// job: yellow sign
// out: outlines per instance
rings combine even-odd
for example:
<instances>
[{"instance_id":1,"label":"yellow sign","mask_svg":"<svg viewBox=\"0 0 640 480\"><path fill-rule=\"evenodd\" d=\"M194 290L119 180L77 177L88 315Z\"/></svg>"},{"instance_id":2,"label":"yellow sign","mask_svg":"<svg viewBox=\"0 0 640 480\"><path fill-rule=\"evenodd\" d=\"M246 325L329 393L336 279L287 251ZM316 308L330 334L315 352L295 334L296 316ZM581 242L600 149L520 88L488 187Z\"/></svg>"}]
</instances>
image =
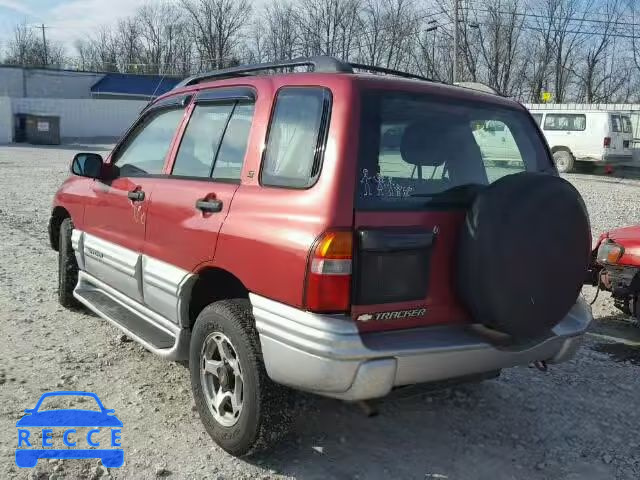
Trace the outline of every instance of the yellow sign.
<instances>
[{"instance_id":1,"label":"yellow sign","mask_svg":"<svg viewBox=\"0 0 640 480\"><path fill-rule=\"evenodd\" d=\"M543 102L546 103L550 102L551 101L553 96L551 92L545 92L542 92L541 97Z\"/></svg>"}]
</instances>

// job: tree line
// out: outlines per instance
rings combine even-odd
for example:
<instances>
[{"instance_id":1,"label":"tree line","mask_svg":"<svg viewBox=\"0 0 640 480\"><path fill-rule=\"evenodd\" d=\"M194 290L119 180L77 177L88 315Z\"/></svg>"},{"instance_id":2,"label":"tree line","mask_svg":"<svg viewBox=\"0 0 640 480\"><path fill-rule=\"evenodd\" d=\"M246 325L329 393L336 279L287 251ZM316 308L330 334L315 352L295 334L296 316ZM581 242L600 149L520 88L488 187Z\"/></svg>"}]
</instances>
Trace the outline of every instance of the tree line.
<instances>
[{"instance_id":1,"label":"tree line","mask_svg":"<svg viewBox=\"0 0 640 480\"><path fill-rule=\"evenodd\" d=\"M288 59L302 56L329 55L350 61L406 71L450 83L454 76L454 0L276 0L258 8L248 0L176 0L149 3L115 24L102 26L86 38L77 39L71 46L42 40L37 31L25 24L17 25L4 53L4 63L27 66L69 67L81 70L186 76L193 73L241 64ZM459 0L458 19L458 80L483 82L502 94L530 102L540 102L544 92L550 92L554 102L583 102L592 103L640 101L640 2L628 0Z\"/></svg>"}]
</instances>

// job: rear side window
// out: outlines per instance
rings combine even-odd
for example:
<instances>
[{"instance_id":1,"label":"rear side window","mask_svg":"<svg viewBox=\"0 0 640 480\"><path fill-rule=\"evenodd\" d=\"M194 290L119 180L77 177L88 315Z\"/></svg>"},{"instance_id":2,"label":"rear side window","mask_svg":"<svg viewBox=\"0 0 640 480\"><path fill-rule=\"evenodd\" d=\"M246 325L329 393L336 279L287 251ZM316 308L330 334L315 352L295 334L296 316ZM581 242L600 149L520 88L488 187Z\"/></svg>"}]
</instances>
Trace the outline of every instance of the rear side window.
<instances>
[{"instance_id":1,"label":"rear side window","mask_svg":"<svg viewBox=\"0 0 640 480\"><path fill-rule=\"evenodd\" d=\"M307 188L314 184L320 172L329 119L331 98L328 89L305 87L282 88L276 97L275 106L271 121L261 174L261 185L295 188Z\"/></svg>"},{"instance_id":2,"label":"rear side window","mask_svg":"<svg viewBox=\"0 0 640 480\"><path fill-rule=\"evenodd\" d=\"M532 125L529 115L522 111L477 102L453 103L444 101L440 98L424 95L371 91L363 94L361 118L362 126L357 184L358 197L357 204L359 209L417 209L434 204L466 204L478 189L506 175L524 171L540 171L551 167L551 162L538 130Z\"/></svg>"},{"instance_id":3,"label":"rear side window","mask_svg":"<svg viewBox=\"0 0 640 480\"><path fill-rule=\"evenodd\" d=\"M623 132L626 133L632 133L633 129L632 130L632 125L630 117L626 116L622 116Z\"/></svg>"},{"instance_id":4,"label":"rear side window","mask_svg":"<svg viewBox=\"0 0 640 480\"><path fill-rule=\"evenodd\" d=\"M114 160L119 168L119 176L123 177L132 176L142 176L162 173L166 157L178 126L183 117L184 109L172 109L151 113L138 124L125 140L119 149Z\"/></svg>"},{"instance_id":5,"label":"rear side window","mask_svg":"<svg viewBox=\"0 0 640 480\"><path fill-rule=\"evenodd\" d=\"M230 104L202 104L195 107L181 141L171 175L178 176L209 178L211 173L218 147L234 105Z\"/></svg>"},{"instance_id":6,"label":"rear side window","mask_svg":"<svg viewBox=\"0 0 640 480\"><path fill-rule=\"evenodd\" d=\"M226 180L230 181L239 180L241 176L241 172L246 151L254 108L254 104L237 104L232 114L223 137L212 174L212 178L218 180L222 181Z\"/></svg>"},{"instance_id":7,"label":"rear side window","mask_svg":"<svg viewBox=\"0 0 640 480\"><path fill-rule=\"evenodd\" d=\"M546 114L544 125L544 130L557 131L584 131L586 128L586 116L583 114Z\"/></svg>"},{"instance_id":8,"label":"rear side window","mask_svg":"<svg viewBox=\"0 0 640 480\"><path fill-rule=\"evenodd\" d=\"M171 175L185 177L210 178L220 181L239 181L246 149L254 108L253 104L243 103L205 104L196 105L181 141Z\"/></svg>"}]
</instances>

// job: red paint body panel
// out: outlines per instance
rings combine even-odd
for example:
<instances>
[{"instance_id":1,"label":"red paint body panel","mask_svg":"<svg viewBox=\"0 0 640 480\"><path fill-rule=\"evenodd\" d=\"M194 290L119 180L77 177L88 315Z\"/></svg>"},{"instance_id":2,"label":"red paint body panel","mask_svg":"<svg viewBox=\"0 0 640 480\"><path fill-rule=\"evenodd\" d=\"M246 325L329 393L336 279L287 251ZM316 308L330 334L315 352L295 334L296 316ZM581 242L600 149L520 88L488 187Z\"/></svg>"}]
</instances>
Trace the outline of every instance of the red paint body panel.
<instances>
[{"instance_id":1,"label":"red paint body panel","mask_svg":"<svg viewBox=\"0 0 640 480\"><path fill-rule=\"evenodd\" d=\"M309 252L316 239L329 228L350 228L353 223L353 200L355 196L355 176L358 138L351 133L358 130L357 104L349 77L317 74L317 83L308 82L308 75L289 75L270 79L271 88L264 91L259 88L254 119L240 187L236 191L230 213L225 221L219 236L214 260L205 266L215 266L230 271L240 279L250 291L296 307L301 307ZM330 87L333 96L332 113L322 169L317 183L309 189L295 189L264 187L259 184L260 163L272 106L272 99L277 89L286 85L313 85Z\"/></svg>"},{"instance_id":2,"label":"red paint body panel","mask_svg":"<svg viewBox=\"0 0 640 480\"><path fill-rule=\"evenodd\" d=\"M213 258L219 231L228 213L237 185L203 181L165 178L157 181L156 188L148 204L146 228L146 238L143 250L145 254L189 271L194 271L201 263L209 261ZM196 201L201 199L216 199L222 201L222 211L214 213L203 212L195 208Z\"/></svg>"},{"instance_id":3,"label":"red paint body panel","mask_svg":"<svg viewBox=\"0 0 640 480\"><path fill-rule=\"evenodd\" d=\"M358 327L362 331L398 329L445 323L464 323L469 321L468 313L463 309L455 294L456 252L460 229L465 217L465 211L445 211L387 212L357 212L356 217L356 228L367 227L384 227L419 226L431 231L437 226L438 232L431 255L428 295L424 299L417 301L379 305L353 306L351 314L355 320L359 314L425 308L427 312L422 316L387 321L365 322L358 322Z\"/></svg>"},{"instance_id":4,"label":"red paint body panel","mask_svg":"<svg viewBox=\"0 0 640 480\"><path fill-rule=\"evenodd\" d=\"M53 208L58 207L63 207L69 214L76 228L83 228L85 205L90 192L88 187L95 181L75 176L71 176L65 180L54 196L52 204Z\"/></svg>"},{"instance_id":5,"label":"red paint body panel","mask_svg":"<svg viewBox=\"0 0 640 480\"><path fill-rule=\"evenodd\" d=\"M88 189L88 195L86 199L83 229L86 232L134 251L142 251L145 237L145 224L149 198L152 194L155 178L130 178L122 177L108 183L87 180L91 183ZM134 190L140 190L145 192L145 201L134 202L128 198L127 193Z\"/></svg>"}]
</instances>

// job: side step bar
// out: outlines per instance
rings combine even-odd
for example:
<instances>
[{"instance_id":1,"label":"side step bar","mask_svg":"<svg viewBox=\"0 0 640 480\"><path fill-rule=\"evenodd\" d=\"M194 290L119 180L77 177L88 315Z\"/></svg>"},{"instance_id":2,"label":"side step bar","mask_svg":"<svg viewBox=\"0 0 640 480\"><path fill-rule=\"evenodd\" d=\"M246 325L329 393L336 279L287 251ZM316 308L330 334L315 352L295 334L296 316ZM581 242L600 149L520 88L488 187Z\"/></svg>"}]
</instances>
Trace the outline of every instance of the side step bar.
<instances>
[{"instance_id":1,"label":"side step bar","mask_svg":"<svg viewBox=\"0 0 640 480\"><path fill-rule=\"evenodd\" d=\"M142 305L136 301L129 298L83 271L80 271L77 285L74 291L74 296L88 308L120 329L128 336L142 345L153 353L169 360L184 360L188 359L190 336L190 331L182 328Z\"/></svg>"}]
</instances>

